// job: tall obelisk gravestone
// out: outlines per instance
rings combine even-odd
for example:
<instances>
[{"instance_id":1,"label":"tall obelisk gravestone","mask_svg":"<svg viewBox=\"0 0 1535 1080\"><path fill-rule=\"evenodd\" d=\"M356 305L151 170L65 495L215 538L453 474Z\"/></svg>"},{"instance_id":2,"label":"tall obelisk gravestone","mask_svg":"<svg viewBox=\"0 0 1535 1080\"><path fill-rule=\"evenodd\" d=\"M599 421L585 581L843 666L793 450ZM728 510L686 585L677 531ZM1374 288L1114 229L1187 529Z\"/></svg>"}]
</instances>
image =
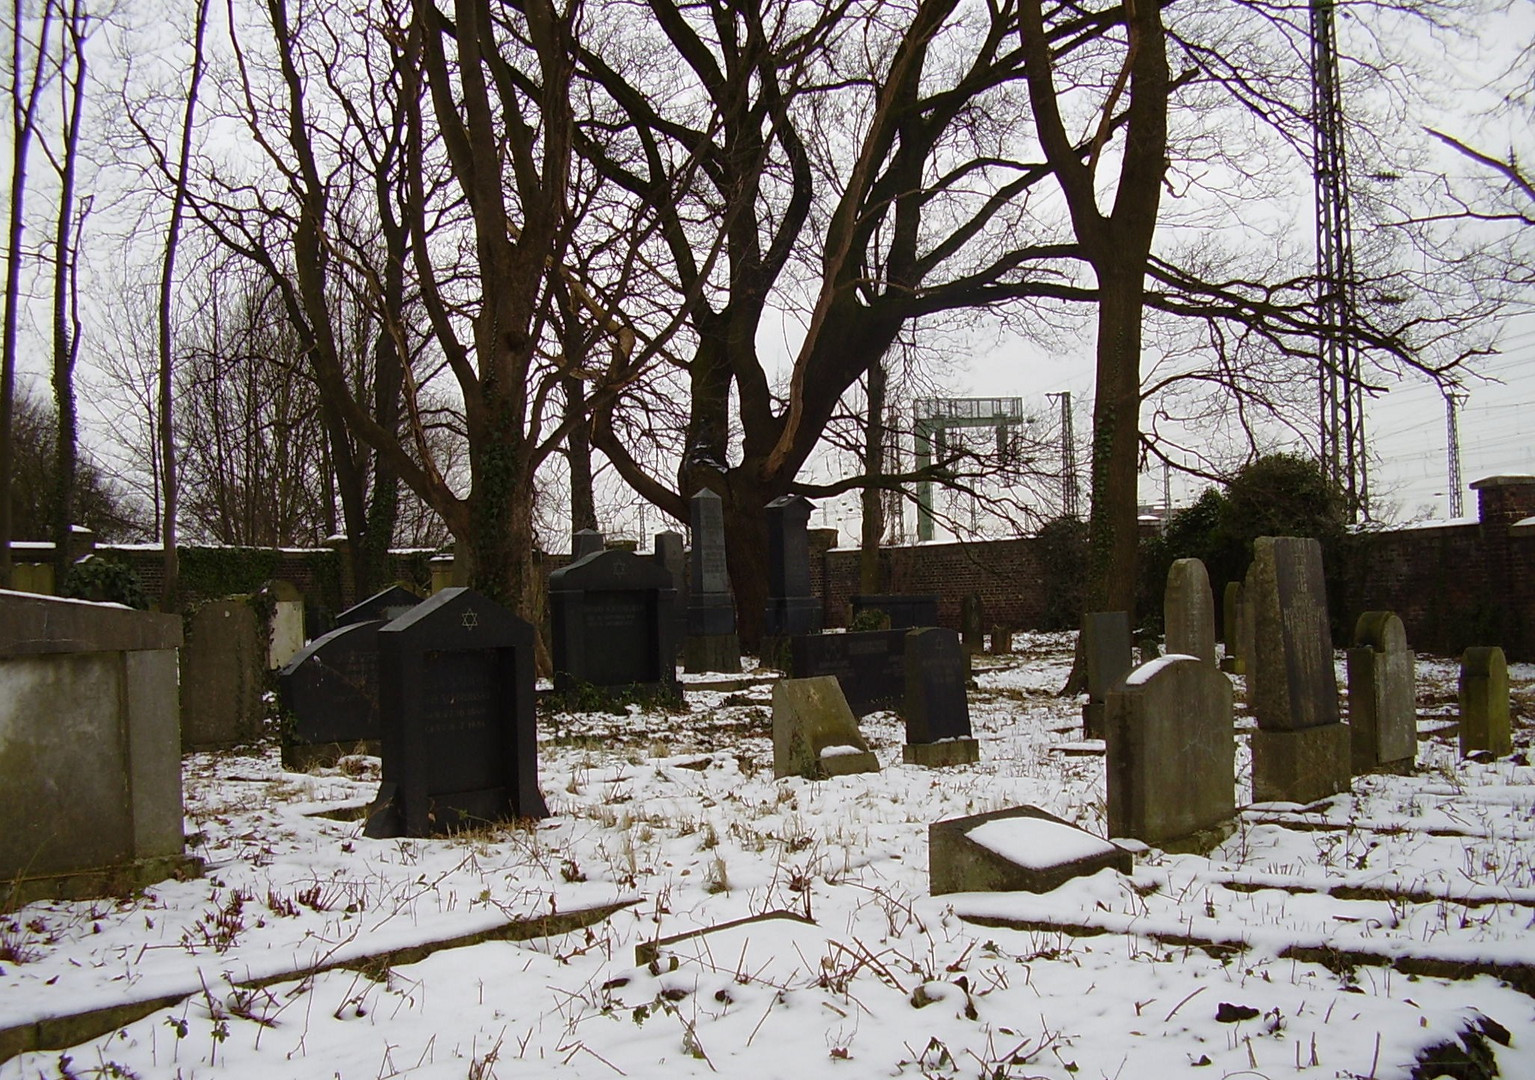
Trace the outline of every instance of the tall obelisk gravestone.
<instances>
[{"instance_id":1,"label":"tall obelisk gravestone","mask_svg":"<svg viewBox=\"0 0 1535 1080\"><path fill-rule=\"evenodd\" d=\"M683 656L685 673L741 671L740 652L735 620L735 611L726 560L722 500L713 490L703 488L689 501L693 541Z\"/></svg>"}]
</instances>

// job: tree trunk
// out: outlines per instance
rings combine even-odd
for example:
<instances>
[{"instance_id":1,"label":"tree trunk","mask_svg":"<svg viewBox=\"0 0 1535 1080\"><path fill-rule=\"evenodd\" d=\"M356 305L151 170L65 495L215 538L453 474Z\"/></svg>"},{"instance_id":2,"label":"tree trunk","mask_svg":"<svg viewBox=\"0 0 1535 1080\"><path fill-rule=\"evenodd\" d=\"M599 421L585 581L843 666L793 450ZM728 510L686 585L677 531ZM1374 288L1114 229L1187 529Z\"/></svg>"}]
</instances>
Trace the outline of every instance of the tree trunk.
<instances>
[{"instance_id":1,"label":"tree trunk","mask_svg":"<svg viewBox=\"0 0 1535 1080\"><path fill-rule=\"evenodd\" d=\"M79 346L71 324L75 285L74 259L79 245L70 243L74 227L74 198L80 127L85 89L86 66L83 17L78 1L63 22L61 41L61 69L66 55L73 61L73 78L68 84L70 96L64 119L64 142L59 171L60 184L54 243L53 352L52 382L57 413L53 514L55 592L61 592L71 563L71 528L73 524L77 467L77 415L73 376Z\"/></svg>"},{"instance_id":2,"label":"tree trunk","mask_svg":"<svg viewBox=\"0 0 1535 1080\"><path fill-rule=\"evenodd\" d=\"M1100 272L1098 322L1097 363L1091 474L1092 503L1089 524L1089 552L1086 594L1086 611L1126 611L1134 627L1137 577L1140 365L1143 276L1139 269L1131 273Z\"/></svg>"},{"instance_id":3,"label":"tree trunk","mask_svg":"<svg viewBox=\"0 0 1535 1080\"><path fill-rule=\"evenodd\" d=\"M884 531L884 488L870 484L861 489L862 525L860 555L860 592L867 595L882 592L879 553ZM867 375L868 405L865 421L865 444L864 467L867 477L882 479L884 475L885 413L887 378L883 359L872 364Z\"/></svg>"},{"instance_id":4,"label":"tree trunk","mask_svg":"<svg viewBox=\"0 0 1535 1080\"><path fill-rule=\"evenodd\" d=\"M567 435L567 455L570 485L570 531L572 536L578 531L598 529L592 483L591 450L588 425L580 419ZM567 376L562 381L566 406L565 416L567 420L585 416L586 405L583 386L580 379Z\"/></svg>"},{"instance_id":5,"label":"tree trunk","mask_svg":"<svg viewBox=\"0 0 1535 1080\"><path fill-rule=\"evenodd\" d=\"M744 652L757 653L761 646L764 608L768 597L768 571L766 505L775 496L754 485L742 483L741 469L733 470L727 492L723 492L723 514L727 565L736 607L738 636Z\"/></svg>"}]
</instances>

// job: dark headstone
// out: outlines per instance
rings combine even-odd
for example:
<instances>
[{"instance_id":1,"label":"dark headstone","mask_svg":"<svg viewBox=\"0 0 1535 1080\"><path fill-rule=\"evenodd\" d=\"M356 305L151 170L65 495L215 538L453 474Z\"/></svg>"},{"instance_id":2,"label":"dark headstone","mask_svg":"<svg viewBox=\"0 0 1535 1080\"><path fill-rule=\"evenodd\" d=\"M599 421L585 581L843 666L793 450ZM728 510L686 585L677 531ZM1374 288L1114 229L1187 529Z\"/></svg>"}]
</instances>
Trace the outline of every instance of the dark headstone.
<instances>
[{"instance_id":1,"label":"dark headstone","mask_svg":"<svg viewBox=\"0 0 1535 1080\"><path fill-rule=\"evenodd\" d=\"M370 837L439 835L493 821L548 815L538 785L534 703L533 628L517 616L470 589L449 587L378 630L383 782L364 831Z\"/></svg>"},{"instance_id":2,"label":"dark headstone","mask_svg":"<svg viewBox=\"0 0 1535 1080\"><path fill-rule=\"evenodd\" d=\"M1244 625L1248 625L1247 606L1243 583L1239 581L1231 581L1226 583L1223 595L1223 630L1224 654L1221 665L1223 671L1233 674L1246 674L1249 645L1244 646Z\"/></svg>"},{"instance_id":3,"label":"dark headstone","mask_svg":"<svg viewBox=\"0 0 1535 1080\"><path fill-rule=\"evenodd\" d=\"M278 677L279 698L289 718L282 733L282 761L289 770L299 771L317 764L333 764L341 755L357 752L377 754L380 750L378 631L385 624L381 619L341 626L310 643L281 670Z\"/></svg>"},{"instance_id":4,"label":"dark headstone","mask_svg":"<svg viewBox=\"0 0 1535 1080\"><path fill-rule=\"evenodd\" d=\"M652 559L669 572L675 594L673 608L675 625L673 633L674 640L680 653L686 630L687 607L689 592L688 560L683 534L669 530L655 534Z\"/></svg>"},{"instance_id":5,"label":"dark headstone","mask_svg":"<svg viewBox=\"0 0 1535 1080\"><path fill-rule=\"evenodd\" d=\"M889 617L891 629L903 629L938 626L938 607L940 598L936 595L862 594L851 597L854 618L866 611L881 611Z\"/></svg>"},{"instance_id":6,"label":"dark headstone","mask_svg":"<svg viewBox=\"0 0 1535 1080\"><path fill-rule=\"evenodd\" d=\"M1132 672L1108 692L1106 736L1106 791L1109 834L1164 845L1216 829L1234 816L1234 738L1231 682L1216 666L1186 654L1164 656ZM1194 847L1219 838L1207 836L1194 839Z\"/></svg>"},{"instance_id":7,"label":"dark headstone","mask_svg":"<svg viewBox=\"0 0 1535 1080\"><path fill-rule=\"evenodd\" d=\"M972 654L983 652L985 641L985 609L983 600L978 593L970 593L962 598L960 615L962 639L965 649Z\"/></svg>"},{"instance_id":8,"label":"dark headstone","mask_svg":"<svg viewBox=\"0 0 1535 1080\"><path fill-rule=\"evenodd\" d=\"M669 573L653 561L622 550L606 550L587 556L551 574L549 581L555 690L568 693L588 687L605 688L643 695L676 693L674 591Z\"/></svg>"},{"instance_id":9,"label":"dark headstone","mask_svg":"<svg viewBox=\"0 0 1535 1080\"><path fill-rule=\"evenodd\" d=\"M683 653L685 671L692 673L710 671L737 672L741 669L734 603L727 567L722 499L708 488L699 491L690 501L690 515L693 538L690 590L687 599Z\"/></svg>"},{"instance_id":10,"label":"dark headstone","mask_svg":"<svg viewBox=\"0 0 1535 1080\"><path fill-rule=\"evenodd\" d=\"M766 508L768 532L768 597L764 612L763 633L767 639L818 633L824 624L821 601L812 595L811 589L807 524L813 505L802 496L785 496L771 501Z\"/></svg>"},{"instance_id":11,"label":"dark headstone","mask_svg":"<svg viewBox=\"0 0 1535 1080\"><path fill-rule=\"evenodd\" d=\"M1129 618L1127 612L1090 612L1083 615L1082 632L1082 648L1089 701L1082 709L1084 738L1104 738L1106 695L1120 683L1133 667Z\"/></svg>"},{"instance_id":12,"label":"dark headstone","mask_svg":"<svg viewBox=\"0 0 1535 1080\"><path fill-rule=\"evenodd\" d=\"M1403 623L1393 612L1362 613L1356 625L1354 646L1346 654L1347 661L1351 768L1355 775L1378 770L1410 774L1415 764L1417 741L1414 657L1407 645Z\"/></svg>"},{"instance_id":13,"label":"dark headstone","mask_svg":"<svg viewBox=\"0 0 1535 1080\"><path fill-rule=\"evenodd\" d=\"M907 631L904 660L905 692L902 713L906 729L906 744L902 757L908 764L941 765L966 763L978 760L978 744L972 736L967 694L967 659L956 632L941 628L921 628Z\"/></svg>"},{"instance_id":14,"label":"dark headstone","mask_svg":"<svg viewBox=\"0 0 1535 1080\"><path fill-rule=\"evenodd\" d=\"M572 537L572 548L571 561L574 562L593 554L599 553L605 549L605 541L602 533L593 529L583 529L574 533Z\"/></svg>"},{"instance_id":15,"label":"dark headstone","mask_svg":"<svg viewBox=\"0 0 1535 1080\"><path fill-rule=\"evenodd\" d=\"M397 584L381 591L338 614L333 622L338 627L372 621L388 622L420 603L422 598Z\"/></svg>"},{"instance_id":16,"label":"dark headstone","mask_svg":"<svg viewBox=\"0 0 1535 1080\"><path fill-rule=\"evenodd\" d=\"M1035 807L1023 806L937 822L929 826L929 870L931 895L976 891L1027 892L1040 893L1052 891L1074 878L1112 869L1128 876L1133 868L1130 852Z\"/></svg>"},{"instance_id":17,"label":"dark headstone","mask_svg":"<svg viewBox=\"0 0 1535 1080\"><path fill-rule=\"evenodd\" d=\"M790 673L795 679L835 675L852 710L859 718L875 711L900 709L905 699L906 672L904 656L908 632L903 630L796 636L790 640Z\"/></svg>"},{"instance_id":18,"label":"dark headstone","mask_svg":"<svg viewBox=\"0 0 1535 1080\"><path fill-rule=\"evenodd\" d=\"M990 652L995 655L1007 655L1012 653L1013 649L1012 639L1014 630L1010 627L1002 625L994 625L991 632L990 645Z\"/></svg>"}]
</instances>

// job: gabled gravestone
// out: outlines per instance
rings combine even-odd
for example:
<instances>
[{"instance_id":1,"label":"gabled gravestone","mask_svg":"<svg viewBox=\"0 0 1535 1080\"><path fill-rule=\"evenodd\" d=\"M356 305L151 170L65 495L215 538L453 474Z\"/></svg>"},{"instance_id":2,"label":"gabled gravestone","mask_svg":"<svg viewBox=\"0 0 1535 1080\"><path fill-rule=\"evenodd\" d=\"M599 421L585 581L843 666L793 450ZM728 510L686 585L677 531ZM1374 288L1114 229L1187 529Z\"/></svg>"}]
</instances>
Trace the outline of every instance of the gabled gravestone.
<instances>
[{"instance_id":1,"label":"gabled gravestone","mask_svg":"<svg viewBox=\"0 0 1535 1080\"><path fill-rule=\"evenodd\" d=\"M1134 666L1128 613L1124 612L1092 612L1084 614L1081 634L1088 699L1082 710L1084 739L1104 738L1107 693L1121 682Z\"/></svg>"},{"instance_id":2,"label":"gabled gravestone","mask_svg":"<svg viewBox=\"0 0 1535 1080\"><path fill-rule=\"evenodd\" d=\"M342 756L352 753L380 754L378 631L386 622L377 619L341 626L307 645L278 675L278 693L285 715L281 744L282 762L290 770L301 771L318 764L332 765Z\"/></svg>"},{"instance_id":3,"label":"gabled gravestone","mask_svg":"<svg viewBox=\"0 0 1535 1080\"><path fill-rule=\"evenodd\" d=\"M849 706L857 717L864 717L873 711L900 709L906 694L906 668L904 656L908 638L905 629L796 636L790 640L788 672L793 678L835 677Z\"/></svg>"},{"instance_id":4,"label":"gabled gravestone","mask_svg":"<svg viewBox=\"0 0 1535 1080\"><path fill-rule=\"evenodd\" d=\"M530 625L473 590L449 587L378 630L384 779L363 831L370 837L439 835L517 817L540 818L548 814L538 786L534 704L533 631Z\"/></svg>"},{"instance_id":5,"label":"gabled gravestone","mask_svg":"<svg viewBox=\"0 0 1535 1080\"><path fill-rule=\"evenodd\" d=\"M690 674L709 671L738 672L741 668L734 602L728 573L725 543L722 499L707 487L695 494L689 504L693 541L690 582L686 613L686 634L683 647L684 670Z\"/></svg>"},{"instance_id":6,"label":"gabled gravestone","mask_svg":"<svg viewBox=\"0 0 1535 1080\"><path fill-rule=\"evenodd\" d=\"M1152 844L1207 848L1220 838L1216 833L1235 815L1232 684L1215 665L1184 655L1170 655L1156 659L1130 673L1119 686L1107 692L1106 785L1109 834L1136 838Z\"/></svg>"},{"instance_id":7,"label":"gabled gravestone","mask_svg":"<svg viewBox=\"0 0 1535 1080\"><path fill-rule=\"evenodd\" d=\"M1413 653L1408 649L1402 621L1392 612L1365 612L1356 623L1354 646L1347 651L1349 722L1351 738L1351 770L1356 774L1377 771L1410 773L1415 765L1417 738Z\"/></svg>"},{"instance_id":8,"label":"gabled gravestone","mask_svg":"<svg viewBox=\"0 0 1535 1080\"><path fill-rule=\"evenodd\" d=\"M678 694L675 660L674 590L668 572L653 561L623 550L606 550L588 556L549 575L555 690L574 695L591 688L621 696L674 696Z\"/></svg>"},{"instance_id":9,"label":"gabled gravestone","mask_svg":"<svg viewBox=\"0 0 1535 1080\"><path fill-rule=\"evenodd\" d=\"M1512 752L1509 686L1506 659L1500 647L1473 647L1465 650L1462 657L1458 691L1460 718L1459 740L1462 757L1482 750L1501 757Z\"/></svg>"},{"instance_id":10,"label":"gabled gravestone","mask_svg":"<svg viewBox=\"0 0 1535 1080\"><path fill-rule=\"evenodd\" d=\"M811 779L865 772L879 772L879 764L858 729L857 721L849 707L835 678L827 677L782 679L774 685L772 708L775 778L798 776Z\"/></svg>"},{"instance_id":11,"label":"gabled gravestone","mask_svg":"<svg viewBox=\"0 0 1535 1080\"><path fill-rule=\"evenodd\" d=\"M1320 544L1314 538L1258 537L1254 545L1254 558L1244 587L1253 612L1254 646L1249 673L1249 703L1259 726L1252 736L1254 802L1282 801L1308 803L1349 789L1350 731L1340 720Z\"/></svg>"},{"instance_id":12,"label":"gabled gravestone","mask_svg":"<svg viewBox=\"0 0 1535 1080\"><path fill-rule=\"evenodd\" d=\"M907 630L904 651L905 692L902 713L907 735L902 757L905 763L936 767L972 763L979 760L977 739L973 738L968 705L966 659L956 632L941 628Z\"/></svg>"},{"instance_id":13,"label":"gabled gravestone","mask_svg":"<svg viewBox=\"0 0 1535 1080\"><path fill-rule=\"evenodd\" d=\"M769 503L766 508L768 532L768 599L765 606L763 632L769 639L819 633L824 623L821 602L812 594L809 559L808 519L812 509L810 501L801 496L784 496Z\"/></svg>"},{"instance_id":14,"label":"gabled gravestone","mask_svg":"<svg viewBox=\"0 0 1535 1080\"><path fill-rule=\"evenodd\" d=\"M1035 807L1023 806L937 822L929 825L929 874L931 895L973 891L1020 891L1038 893L1049 892L1072 879L1110 869L1129 875L1133 868L1130 852Z\"/></svg>"},{"instance_id":15,"label":"gabled gravestone","mask_svg":"<svg viewBox=\"0 0 1535 1080\"><path fill-rule=\"evenodd\" d=\"M214 749L258 740L263 732L265 710L262 701L266 670L265 632L255 611L245 598L232 598L204 603L186 618L186 638L180 661L181 738L184 750Z\"/></svg>"},{"instance_id":16,"label":"gabled gravestone","mask_svg":"<svg viewBox=\"0 0 1535 1080\"><path fill-rule=\"evenodd\" d=\"M334 620L337 627L372 621L387 622L402 614L421 602L421 598L413 592L399 585L392 585L340 613Z\"/></svg>"},{"instance_id":17,"label":"gabled gravestone","mask_svg":"<svg viewBox=\"0 0 1535 1080\"><path fill-rule=\"evenodd\" d=\"M1201 560L1191 558L1177 559L1169 570L1164 595L1164 641L1166 654L1190 655L1208 664L1216 664L1213 598L1206 569Z\"/></svg>"}]
</instances>

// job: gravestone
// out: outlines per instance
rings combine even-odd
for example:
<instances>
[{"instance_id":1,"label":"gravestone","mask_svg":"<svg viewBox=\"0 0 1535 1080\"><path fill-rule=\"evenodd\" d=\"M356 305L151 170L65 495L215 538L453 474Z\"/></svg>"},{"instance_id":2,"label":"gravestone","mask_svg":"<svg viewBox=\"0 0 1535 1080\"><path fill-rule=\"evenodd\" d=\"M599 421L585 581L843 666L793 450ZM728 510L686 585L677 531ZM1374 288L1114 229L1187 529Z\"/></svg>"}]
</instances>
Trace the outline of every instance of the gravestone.
<instances>
[{"instance_id":1,"label":"gravestone","mask_svg":"<svg viewBox=\"0 0 1535 1080\"><path fill-rule=\"evenodd\" d=\"M906 631L903 662L905 687L902 714L906 730L906 744L902 751L904 763L936 767L972 763L979 760L978 743L972 734L967 695L967 662L959 638L953 630L932 627Z\"/></svg>"},{"instance_id":2,"label":"gravestone","mask_svg":"<svg viewBox=\"0 0 1535 1080\"><path fill-rule=\"evenodd\" d=\"M392 585L340 613L334 620L337 627L372 621L389 622L421 602L421 598L413 592L399 585Z\"/></svg>"},{"instance_id":3,"label":"gravestone","mask_svg":"<svg viewBox=\"0 0 1535 1080\"><path fill-rule=\"evenodd\" d=\"M610 549L591 554L550 574L548 592L551 611L554 688L561 693L576 694L593 687L620 696L676 696L678 692L675 663L675 594L668 572L653 561L623 550Z\"/></svg>"},{"instance_id":4,"label":"gravestone","mask_svg":"<svg viewBox=\"0 0 1535 1080\"><path fill-rule=\"evenodd\" d=\"M1350 788L1350 732L1339 720L1337 690L1320 543L1312 538L1258 537L1254 544L1254 556L1244 588L1253 612L1254 644L1249 676L1249 702L1259 728L1252 735L1254 802L1284 801L1306 804Z\"/></svg>"},{"instance_id":5,"label":"gravestone","mask_svg":"<svg viewBox=\"0 0 1535 1080\"><path fill-rule=\"evenodd\" d=\"M184 854L181 743L179 734L177 652L184 635L180 616L130 610L124 607L0 590L0 883L0 907L6 910L38 900L127 895L164 878L196 876L202 861Z\"/></svg>"},{"instance_id":6,"label":"gravestone","mask_svg":"<svg viewBox=\"0 0 1535 1080\"><path fill-rule=\"evenodd\" d=\"M1012 653L1013 649L1012 640L1013 632L1012 628L999 624L993 626L990 641L990 652L995 655L1007 655Z\"/></svg>"},{"instance_id":7,"label":"gravestone","mask_svg":"<svg viewBox=\"0 0 1535 1080\"><path fill-rule=\"evenodd\" d=\"M1243 627L1247 617L1247 605L1243 584L1238 581L1226 582L1223 594L1223 637L1224 653L1221 663L1222 670L1230 674L1246 674L1247 666L1243 643Z\"/></svg>"},{"instance_id":8,"label":"gravestone","mask_svg":"<svg viewBox=\"0 0 1535 1080\"><path fill-rule=\"evenodd\" d=\"M291 771L303 771L315 765L333 765L341 757L351 753L380 754L379 671L377 633L386 623L378 619L341 626L308 644L278 675L278 693L285 712L281 743L282 762Z\"/></svg>"},{"instance_id":9,"label":"gravestone","mask_svg":"<svg viewBox=\"0 0 1535 1080\"><path fill-rule=\"evenodd\" d=\"M603 551L605 547L605 541L602 533L594 529L584 529L575 532L572 537L572 547L571 562L575 562L590 555Z\"/></svg>"},{"instance_id":10,"label":"gravestone","mask_svg":"<svg viewBox=\"0 0 1535 1080\"><path fill-rule=\"evenodd\" d=\"M908 630L887 630L797 636L790 639L788 673L795 678L833 676L838 680L847 703L856 716L862 717L874 711L899 709L904 701L906 690L906 669L904 657Z\"/></svg>"},{"instance_id":11,"label":"gravestone","mask_svg":"<svg viewBox=\"0 0 1535 1080\"><path fill-rule=\"evenodd\" d=\"M1107 692L1119 684L1134 666L1128 612L1091 612L1084 614L1082 628L1082 644L1088 701L1082 710L1084 739L1104 738Z\"/></svg>"},{"instance_id":12,"label":"gravestone","mask_svg":"<svg viewBox=\"0 0 1535 1080\"><path fill-rule=\"evenodd\" d=\"M722 499L713 491L706 488L693 495L689 505L693 541L684 644L684 670L689 673L709 671L736 672L741 671L740 652L733 596L727 568Z\"/></svg>"},{"instance_id":13,"label":"gravestone","mask_svg":"<svg viewBox=\"0 0 1535 1080\"><path fill-rule=\"evenodd\" d=\"M1407 774L1413 772L1417 750L1414 656L1407 645L1403 623L1394 613L1379 611L1362 613L1355 627L1354 644L1346 653L1351 750L1351 769L1354 774L1381 771Z\"/></svg>"},{"instance_id":14,"label":"gravestone","mask_svg":"<svg viewBox=\"0 0 1535 1080\"><path fill-rule=\"evenodd\" d=\"M268 645L266 665L269 671L276 671L286 666L305 644L305 620L304 599L297 587L287 581L272 581L262 590L264 599L270 604L271 612L268 625Z\"/></svg>"},{"instance_id":15,"label":"gravestone","mask_svg":"<svg viewBox=\"0 0 1535 1080\"><path fill-rule=\"evenodd\" d=\"M440 835L516 817L541 818L548 813L538 788L532 626L471 589L448 587L378 630L382 747L382 782L363 833L372 838Z\"/></svg>"},{"instance_id":16,"label":"gravestone","mask_svg":"<svg viewBox=\"0 0 1535 1080\"><path fill-rule=\"evenodd\" d=\"M960 615L962 640L966 651L972 654L983 653L985 644L984 630L985 626L985 609L983 600L978 593L969 593L962 598Z\"/></svg>"},{"instance_id":17,"label":"gravestone","mask_svg":"<svg viewBox=\"0 0 1535 1080\"><path fill-rule=\"evenodd\" d=\"M1074 878L1112 869L1127 875L1134 869L1131 853L1036 807L1022 806L936 822L929 826L929 865L930 893L934 896L957 892L989 891L1042 893L1052 891Z\"/></svg>"},{"instance_id":18,"label":"gravestone","mask_svg":"<svg viewBox=\"0 0 1535 1080\"><path fill-rule=\"evenodd\" d=\"M801 496L784 496L769 503L766 508L768 535L768 599L765 606L763 632L768 639L819 633L823 624L822 604L812 593L809 560L808 520L813 507L810 501Z\"/></svg>"},{"instance_id":19,"label":"gravestone","mask_svg":"<svg viewBox=\"0 0 1535 1080\"><path fill-rule=\"evenodd\" d=\"M1169 570L1164 595L1164 641L1166 654L1191 655L1206 663L1216 664L1213 598L1206 569L1202 561L1192 558L1176 559Z\"/></svg>"},{"instance_id":20,"label":"gravestone","mask_svg":"<svg viewBox=\"0 0 1535 1080\"><path fill-rule=\"evenodd\" d=\"M1106 732L1106 785L1108 828L1111 836L1133 837L1155 845L1207 849L1221 838L1222 827L1235 815L1235 764L1231 681L1213 665L1184 654L1163 656L1135 670L1108 692Z\"/></svg>"},{"instance_id":21,"label":"gravestone","mask_svg":"<svg viewBox=\"0 0 1535 1080\"><path fill-rule=\"evenodd\" d=\"M258 740L263 732L265 714L262 699L266 669L266 646L264 630L255 609L242 597L205 602L186 619L186 638L181 655L180 674L181 739L184 750L216 749Z\"/></svg>"},{"instance_id":22,"label":"gravestone","mask_svg":"<svg viewBox=\"0 0 1535 1080\"><path fill-rule=\"evenodd\" d=\"M798 776L811 779L855 773L880 771L878 761L859 732L857 722L835 678L825 676L813 678L788 678L779 680L774 687L772 705L775 778Z\"/></svg>"},{"instance_id":23,"label":"gravestone","mask_svg":"<svg viewBox=\"0 0 1535 1080\"><path fill-rule=\"evenodd\" d=\"M935 595L875 594L858 594L851 597L853 619L868 611L881 611L889 617L889 629L907 629L938 625L938 608L940 597Z\"/></svg>"},{"instance_id":24,"label":"gravestone","mask_svg":"<svg viewBox=\"0 0 1535 1080\"><path fill-rule=\"evenodd\" d=\"M1487 751L1499 757L1512 753L1510 702L1507 666L1504 651L1499 647L1470 647L1462 655L1458 692L1460 719L1459 736L1461 756L1465 756L1478 751Z\"/></svg>"},{"instance_id":25,"label":"gravestone","mask_svg":"<svg viewBox=\"0 0 1535 1080\"><path fill-rule=\"evenodd\" d=\"M683 534L668 530L655 534L652 558L656 563L666 569L670 577L675 594L673 606L675 626L674 639L680 657L687 628L686 622L688 597L690 593L689 582L688 561Z\"/></svg>"}]
</instances>

